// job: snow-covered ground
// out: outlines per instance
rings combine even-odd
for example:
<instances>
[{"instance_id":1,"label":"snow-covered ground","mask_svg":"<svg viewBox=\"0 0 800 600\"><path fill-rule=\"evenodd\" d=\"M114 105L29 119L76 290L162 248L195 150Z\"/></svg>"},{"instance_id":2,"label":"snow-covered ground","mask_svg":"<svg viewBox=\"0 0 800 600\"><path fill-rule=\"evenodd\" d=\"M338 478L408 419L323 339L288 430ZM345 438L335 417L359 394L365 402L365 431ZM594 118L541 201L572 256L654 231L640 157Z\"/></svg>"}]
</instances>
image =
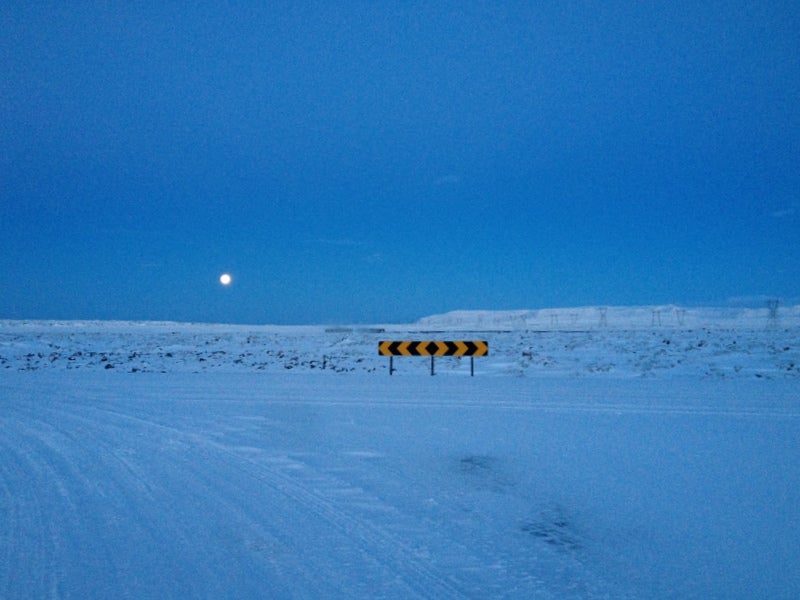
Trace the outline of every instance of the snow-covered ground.
<instances>
[{"instance_id":1,"label":"snow-covered ground","mask_svg":"<svg viewBox=\"0 0 800 600\"><path fill-rule=\"evenodd\" d=\"M126 372L347 372L388 373L388 359L377 354L378 341L385 339L484 339L489 342L489 356L476 358L476 372L482 375L547 376L800 378L800 306L784 308L772 319L766 309L681 309L673 307L622 307L500 312L462 311L425 318L414 324L343 327L288 327L138 322L0 321L0 371L29 370L110 370ZM431 371L428 359L403 358L395 361L398 375ZM469 374L469 359L438 358L435 372Z\"/></svg>"},{"instance_id":2,"label":"snow-covered ground","mask_svg":"<svg viewBox=\"0 0 800 600\"><path fill-rule=\"evenodd\" d=\"M644 309L652 324L614 323L612 308L593 326L571 327L536 312L546 326L536 327L529 315L511 327L509 313L456 313L401 326L301 328L141 323L0 322L0 598L800 598L800 329L791 319L712 322L671 326ZM470 378L467 359L437 358L436 377L429 377L429 358L396 358L396 375L388 376L388 359L377 355L378 339L487 339L491 355L475 359L476 377Z\"/></svg>"}]
</instances>

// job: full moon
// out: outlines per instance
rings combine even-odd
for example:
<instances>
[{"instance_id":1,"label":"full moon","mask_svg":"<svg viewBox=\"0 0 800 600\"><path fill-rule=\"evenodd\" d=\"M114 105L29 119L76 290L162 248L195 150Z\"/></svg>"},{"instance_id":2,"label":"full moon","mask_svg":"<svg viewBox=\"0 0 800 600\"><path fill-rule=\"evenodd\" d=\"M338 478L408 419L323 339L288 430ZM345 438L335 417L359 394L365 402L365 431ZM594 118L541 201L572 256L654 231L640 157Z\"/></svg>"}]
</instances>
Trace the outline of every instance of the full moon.
<instances>
[{"instance_id":1,"label":"full moon","mask_svg":"<svg viewBox=\"0 0 800 600\"><path fill-rule=\"evenodd\" d=\"M232 278L230 274L225 273L220 276L219 280L221 284L225 286L229 285L232 281Z\"/></svg>"}]
</instances>

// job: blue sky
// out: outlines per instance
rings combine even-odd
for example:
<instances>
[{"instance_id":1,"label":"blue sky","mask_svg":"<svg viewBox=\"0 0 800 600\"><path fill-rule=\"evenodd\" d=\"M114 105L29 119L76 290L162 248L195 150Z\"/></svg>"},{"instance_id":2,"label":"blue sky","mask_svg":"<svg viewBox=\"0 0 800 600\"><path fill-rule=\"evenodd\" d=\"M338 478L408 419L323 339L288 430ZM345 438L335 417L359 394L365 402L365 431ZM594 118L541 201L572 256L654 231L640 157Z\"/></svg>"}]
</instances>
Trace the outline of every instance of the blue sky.
<instances>
[{"instance_id":1,"label":"blue sky","mask_svg":"<svg viewBox=\"0 0 800 600\"><path fill-rule=\"evenodd\" d=\"M775 297L791 303L800 298L800 10L797 2L349 2L73 3L5 2L0 16L0 318L143 319L245 323L357 323L404 321L454 309L507 309L620 304L715 304ZM230 271L234 284L223 288L217 278Z\"/></svg>"}]
</instances>

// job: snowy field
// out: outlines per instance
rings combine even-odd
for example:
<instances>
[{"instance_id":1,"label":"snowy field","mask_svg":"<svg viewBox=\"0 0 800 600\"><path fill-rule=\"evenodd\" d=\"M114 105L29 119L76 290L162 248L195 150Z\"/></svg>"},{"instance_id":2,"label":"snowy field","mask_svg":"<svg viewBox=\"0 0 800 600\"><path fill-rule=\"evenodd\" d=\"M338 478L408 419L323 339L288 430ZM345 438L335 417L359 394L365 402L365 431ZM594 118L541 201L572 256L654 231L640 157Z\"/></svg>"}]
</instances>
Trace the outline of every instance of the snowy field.
<instances>
[{"instance_id":1,"label":"snowy field","mask_svg":"<svg viewBox=\"0 0 800 600\"><path fill-rule=\"evenodd\" d=\"M577 313L454 313L403 326L295 328L139 323L0 322L0 598L800 598L800 330L790 310L779 315L701 315L656 309ZM491 355L475 359L476 377L469 377L468 359L438 358L434 378L427 358L397 358L395 376L388 375L388 359L377 355L378 339L487 339Z\"/></svg>"}]
</instances>

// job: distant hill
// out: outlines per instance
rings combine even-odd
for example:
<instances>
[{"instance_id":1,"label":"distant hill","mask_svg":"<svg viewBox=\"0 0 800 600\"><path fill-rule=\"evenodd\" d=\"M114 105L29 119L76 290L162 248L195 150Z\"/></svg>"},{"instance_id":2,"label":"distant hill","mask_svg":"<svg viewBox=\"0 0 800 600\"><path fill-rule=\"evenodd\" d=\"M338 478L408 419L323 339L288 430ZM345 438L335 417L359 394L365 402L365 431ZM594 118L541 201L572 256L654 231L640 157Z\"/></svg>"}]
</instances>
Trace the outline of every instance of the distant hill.
<instances>
[{"instance_id":1,"label":"distant hill","mask_svg":"<svg viewBox=\"0 0 800 600\"><path fill-rule=\"evenodd\" d=\"M599 329L631 330L656 328L675 329L711 328L718 329L762 329L800 326L800 305L780 307L773 311L766 307L757 309L751 308L703 307L685 308L674 305L653 305L655 306L550 308L535 310L493 311L481 310L461 310L422 318L417 323L420 327L443 330L530 330L575 331Z\"/></svg>"}]
</instances>

